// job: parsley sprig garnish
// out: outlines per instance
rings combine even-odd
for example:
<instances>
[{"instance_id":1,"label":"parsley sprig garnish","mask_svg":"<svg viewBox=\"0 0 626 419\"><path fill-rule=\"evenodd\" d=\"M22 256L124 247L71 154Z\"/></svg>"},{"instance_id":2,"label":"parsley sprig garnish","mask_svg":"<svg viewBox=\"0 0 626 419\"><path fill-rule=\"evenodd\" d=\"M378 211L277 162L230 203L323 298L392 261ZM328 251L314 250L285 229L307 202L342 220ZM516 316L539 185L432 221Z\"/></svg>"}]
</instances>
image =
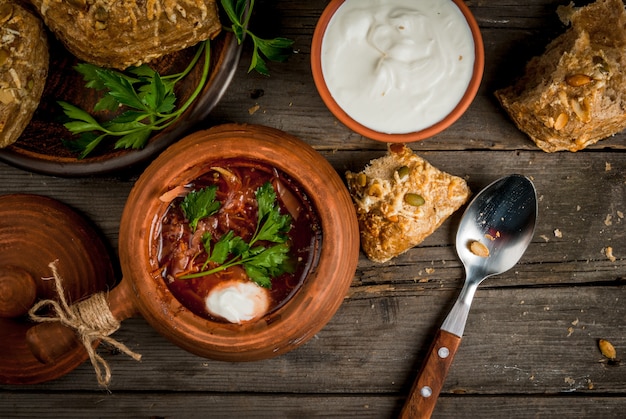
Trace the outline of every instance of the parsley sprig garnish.
<instances>
[{"instance_id":1,"label":"parsley sprig garnish","mask_svg":"<svg viewBox=\"0 0 626 419\"><path fill-rule=\"evenodd\" d=\"M180 276L181 280L200 277L219 272L233 266L242 265L250 279L262 287L271 288L271 279L287 272L291 274L294 270L293 262L289 255L288 233L291 228L291 217L287 214L281 214L276 195L271 183L267 182L257 189L256 196L258 207L257 223L255 231L248 243L241 237L234 234L232 230L221 236L215 243L211 233L204 233L202 237L203 246L208 256L200 272ZM187 214L187 210L194 215L195 226L200 218L196 218L198 214L211 214L215 201L211 202L205 188L199 193L207 196L200 198L196 195L190 198L191 193L186 196L181 205L191 225L192 221ZM206 270L210 264L217 266Z\"/></svg>"},{"instance_id":2,"label":"parsley sprig garnish","mask_svg":"<svg viewBox=\"0 0 626 419\"><path fill-rule=\"evenodd\" d=\"M147 65L131 68L124 72L107 69L86 63L78 64L75 68L83 77L86 82L86 87L105 91L104 95L94 107L93 111L117 111L121 106L127 110L107 122L99 122L85 110L64 101L58 101L69 120L63 125L72 133L80 136L77 140L63 140L66 146L79 153L79 159L84 158L90 153L107 137L118 137L114 149L140 149L144 147L153 132L163 130L173 123L190 107L202 90L208 77L210 64L210 43L208 40L201 43L194 57L185 70L179 73L166 76L161 76ZM202 75L195 89L186 101L176 109L174 88L175 84L187 75L205 52Z\"/></svg>"},{"instance_id":3,"label":"parsley sprig garnish","mask_svg":"<svg viewBox=\"0 0 626 419\"><path fill-rule=\"evenodd\" d=\"M269 72L263 56L265 56L268 60L282 62L286 60L292 52L291 47L295 41L283 37L279 37L272 39L265 39L257 36L249 30L249 23L256 0L221 0L222 7L232 23L231 29L235 35L240 45L246 36L250 37L253 43L253 53L248 72L255 70L261 74L268 76Z\"/></svg>"},{"instance_id":4,"label":"parsley sprig garnish","mask_svg":"<svg viewBox=\"0 0 626 419\"><path fill-rule=\"evenodd\" d=\"M187 194L181 204L181 208L186 218L189 220L189 224L193 232L197 230L197 225L200 219L213 215L220 209L220 202L215 200L216 196L217 186L210 186L196 191L192 191Z\"/></svg>"}]
</instances>

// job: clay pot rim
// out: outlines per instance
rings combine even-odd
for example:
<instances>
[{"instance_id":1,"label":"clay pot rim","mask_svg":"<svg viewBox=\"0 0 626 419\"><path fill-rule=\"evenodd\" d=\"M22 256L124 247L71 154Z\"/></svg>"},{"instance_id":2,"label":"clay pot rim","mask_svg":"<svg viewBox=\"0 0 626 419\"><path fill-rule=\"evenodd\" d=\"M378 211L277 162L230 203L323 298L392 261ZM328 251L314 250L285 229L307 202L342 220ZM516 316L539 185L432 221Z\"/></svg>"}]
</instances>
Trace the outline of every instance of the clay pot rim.
<instances>
[{"instance_id":1,"label":"clay pot rim","mask_svg":"<svg viewBox=\"0 0 626 419\"><path fill-rule=\"evenodd\" d=\"M448 128L463 115L475 98L481 83L484 70L485 59L483 39L478 24L473 15L463 0L452 0L463 14L470 28L474 43L475 58L472 77L464 95L456 106L445 118L431 126L415 132L396 134L390 134L374 130L356 121L343 110L334 99L328 88L323 75L321 61L321 51L324 34L333 15L346 0L331 0L318 20L314 33L311 46L311 64L313 79L319 94L325 104L334 116L342 123L353 131L365 137L378 141L390 143L405 143L423 140L432 137Z\"/></svg>"},{"instance_id":2,"label":"clay pot rim","mask_svg":"<svg viewBox=\"0 0 626 419\"><path fill-rule=\"evenodd\" d=\"M353 279L359 254L359 234L354 207L342 180L326 160L307 144L279 130L251 125L223 125L189 135L167 150L147 168L131 192L123 214L120 229L120 258L124 279L131 279L139 313L156 329L179 346L193 353L206 357L231 361L264 359L286 352L302 344L320 330L331 318L342 302ZM144 267L150 267L149 246L144 246L169 203L158 202L158 197L172 188L187 183L206 171L209 162L229 158L241 158L265 162L283 171L301 185L317 210L322 227L322 244L318 263L298 292L280 308L263 319L243 325L235 325L213 322L194 314L179 303L162 280L139 272ZM142 208L146 215L137 217L137 208ZM146 224L150 227L140 235L135 232L145 230Z\"/></svg>"}]
</instances>

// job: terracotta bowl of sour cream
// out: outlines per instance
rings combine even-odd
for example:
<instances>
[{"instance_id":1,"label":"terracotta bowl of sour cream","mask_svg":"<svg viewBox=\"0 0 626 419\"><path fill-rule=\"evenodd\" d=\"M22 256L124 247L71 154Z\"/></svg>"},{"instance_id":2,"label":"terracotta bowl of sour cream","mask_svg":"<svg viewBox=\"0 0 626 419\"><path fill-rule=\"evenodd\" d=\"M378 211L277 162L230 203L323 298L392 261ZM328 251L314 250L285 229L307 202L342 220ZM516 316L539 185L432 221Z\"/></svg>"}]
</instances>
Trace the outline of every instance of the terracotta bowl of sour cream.
<instances>
[{"instance_id":1,"label":"terracotta bowl of sour cream","mask_svg":"<svg viewBox=\"0 0 626 419\"><path fill-rule=\"evenodd\" d=\"M484 68L484 47L479 27L471 12L462 0L427 0L423 1L403 0L332 0L321 15L314 33L311 49L311 64L314 81L321 98L329 109L345 126L367 138L385 142L413 142L434 136L456 122L472 103L481 82Z\"/></svg>"},{"instance_id":2,"label":"terracotta bowl of sour cream","mask_svg":"<svg viewBox=\"0 0 626 419\"><path fill-rule=\"evenodd\" d=\"M174 144L149 165L131 190L121 218L119 236L119 253L123 279L107 296L111 314L119 321L138 314L170 341L192 353L208 358L230 361L249 361L274 357L299 347L324 327L343 302L355 274L359 253L359 230L351 198L341 178L327 160L304 142L284 132L267 127L246 125L223 125L194 133Z\"/></svg>"}]
</instances>

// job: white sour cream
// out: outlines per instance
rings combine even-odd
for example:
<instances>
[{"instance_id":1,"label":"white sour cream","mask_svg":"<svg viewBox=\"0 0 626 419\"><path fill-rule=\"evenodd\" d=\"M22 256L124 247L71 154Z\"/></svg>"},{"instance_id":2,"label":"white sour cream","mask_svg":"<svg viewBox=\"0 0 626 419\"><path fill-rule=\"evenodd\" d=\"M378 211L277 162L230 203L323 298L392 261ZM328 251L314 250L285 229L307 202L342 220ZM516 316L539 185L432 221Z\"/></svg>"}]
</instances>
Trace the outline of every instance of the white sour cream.
<instances>
[{"instance_id":1,"label":"white sour cream","mask_svg":"<svg viewBox=\"0 0 626 419\"><path fill-rule=\"evenodd\" d=\"M240 323L256 319L266 314L269 308L270 302L269 294L267 290L250 281L243 281L231 280L219 284L210 292L205 301L207 309L212 315L220 317L232 323Z\"/></svg>"},{"instance_id":2,"label":"white sour cream","mask_svg":"<svg viewBox=\"0 0 626 419\"><path fill-rule=\"evenodd\" d=\"M470 28L463 14L451 0L346 0L331 18L322 41L321 52L322 72L328 88L335 101L352 119L375 131L392 134L402 134L422 130L440 121L456 107L467 89L473 72L474 58L474 44Z\"/></svg>"}]
</instances>

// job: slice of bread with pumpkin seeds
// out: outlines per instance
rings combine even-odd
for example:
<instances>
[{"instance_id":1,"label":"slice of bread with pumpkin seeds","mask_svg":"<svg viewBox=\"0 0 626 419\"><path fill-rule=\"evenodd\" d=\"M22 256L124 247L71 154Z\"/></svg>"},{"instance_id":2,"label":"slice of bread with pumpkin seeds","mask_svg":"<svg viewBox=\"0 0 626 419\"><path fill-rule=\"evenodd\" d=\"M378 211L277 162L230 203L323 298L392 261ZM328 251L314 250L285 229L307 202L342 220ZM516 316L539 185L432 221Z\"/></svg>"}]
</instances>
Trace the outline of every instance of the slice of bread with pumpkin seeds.
<instances>
[{"instance_id":1,"label":"slice of bread with pumpkin seeds","mask_svg":"<svg viewBox=\"0 0 626 419\"><path fill-rule=\"evenodd\" d=\"M346 172L346 176L349 190L356 208L359 223L362 249L370 260L377 262L384 262L407 251L420 243L437 229L444 221L467 201L471 193L464 179L444 172L436 168L402 144L393 144L388 147L388 153L384 156L373 160L359 173Z\"/></svg>"},{"instance_id":2,"label":"slice of bread with pumpkin seeds","mask_svg":"<svg viewBox=\"0 0 626 419\"><path fill-rule=\"evenodd\" d=\"M576 9L573 5L559 7L557 11L564 24L571 24L570 28L550 43L542 55L532 58L527 65L525 75L512 85L496 91L495 95L518 128L529 136L539 148L547 152L566 151L574 152L585 148L626 128L626 33L626 10L622 0L598 0L588 5Z\"/></svg>"}]
</instances>

